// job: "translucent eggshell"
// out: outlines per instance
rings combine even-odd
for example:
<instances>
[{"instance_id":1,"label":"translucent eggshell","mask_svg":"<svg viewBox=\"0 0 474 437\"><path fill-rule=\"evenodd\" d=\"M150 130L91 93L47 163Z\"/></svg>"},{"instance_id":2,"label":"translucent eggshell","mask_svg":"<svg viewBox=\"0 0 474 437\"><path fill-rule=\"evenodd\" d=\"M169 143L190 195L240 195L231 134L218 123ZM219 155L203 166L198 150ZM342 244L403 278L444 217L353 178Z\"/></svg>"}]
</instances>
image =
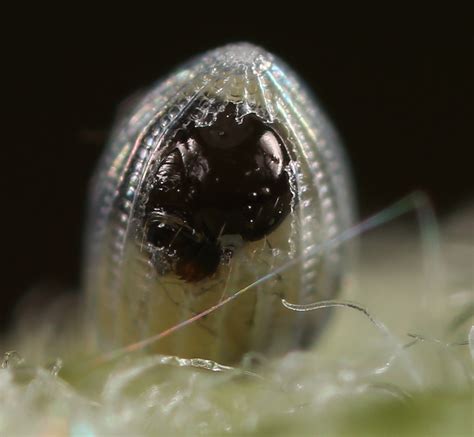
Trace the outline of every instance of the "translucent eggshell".
<instances>
[{"instance_id":1,"label":"translucent eggshell","mask_svg":"<svg viewBox=\"0 0 474 437\"><path fill-rule=\"evenodd\" d=\"M269 278L213 313L149 346L151 351L186 357L200 357L233 364L249 351L275 355L310 344L322 328L327 315L324 311L307 314L292 313L281 305L281 298L296 303L307 303L334 297L340 288L347 269L347 249L338 246L325 253L306 257L322 242L350 226L353 215L353 200L346 162L334 131L316 103L296 76L278 59L259 47L244 43L219 48L194 59L157 84L120 115L92 184L84 277L87 291L88 323L96 335L101 351L120 347L159 333L197 314L268 274ZM199 281L187 281L161 266L155 250L144 238L145 207L152 185L153 176L172 137L181 126L191 123L197 128L211 126L229 103L235 110L235 121L240 124L246 116L255 116L278 133L292 158L287 171L294 175L292 211L279 226L259 241L242 241L229 259L222 261L214 274ZM295 259L299 261L275 275L270 273Z\"/></svg>"}]
</instances>

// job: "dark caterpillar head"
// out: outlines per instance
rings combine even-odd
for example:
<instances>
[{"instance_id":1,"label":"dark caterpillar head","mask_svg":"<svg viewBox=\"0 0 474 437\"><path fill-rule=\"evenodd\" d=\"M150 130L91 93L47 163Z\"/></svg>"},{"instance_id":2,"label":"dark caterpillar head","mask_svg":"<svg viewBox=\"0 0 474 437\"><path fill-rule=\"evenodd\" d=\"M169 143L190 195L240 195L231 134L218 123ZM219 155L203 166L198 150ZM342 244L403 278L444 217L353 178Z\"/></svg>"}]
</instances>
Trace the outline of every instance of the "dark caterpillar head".
<instances>
[{"instance_id":1,"label":"dark caterpillar head","mask_svg":"<svg viewBox=\"0 0 474 437\"><path fill-rule=\"evenodd\" d=\"M167 154L161 158L156 171L146 207L147 241L160 250L167 265L181 278L190 282L198 281L212 275L217 269L225 251L234 249L222 246L223 237L229 235L236 236L244 241L257 241L274 231L289 213L293 200L289 169L290 157L283 141L273 128L252 114L243 117L240 123L236 120L236 106L229 103L211 126L197 128L193 122L177 131L170 142Z\"/></svg>"}]
</instances>

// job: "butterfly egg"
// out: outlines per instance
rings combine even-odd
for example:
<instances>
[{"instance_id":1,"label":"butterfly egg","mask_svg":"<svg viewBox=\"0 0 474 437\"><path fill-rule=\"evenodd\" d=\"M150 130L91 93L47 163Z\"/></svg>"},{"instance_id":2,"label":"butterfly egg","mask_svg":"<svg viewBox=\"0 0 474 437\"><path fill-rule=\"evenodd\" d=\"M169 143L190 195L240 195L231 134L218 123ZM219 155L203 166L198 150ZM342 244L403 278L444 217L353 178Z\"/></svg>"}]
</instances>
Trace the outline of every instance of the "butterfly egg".
<instances>
[{"instance_id":1,"label":"butterfly egg","mask_svg":"<svg viewBox=\"0 0 474 437\"><path fill-rule=\"evenodd\" d=\"M350 226L352 218L352 198L345 160L333 130L315 102L294 74L279 60L259 47L244 43L225 46L198 57L155 86L122 114L114 129L93 181L86 245L85 275L89 322L102 350L124 346L165 331L215 305L253 283L251 288L215 311L149 346L150 351L186 357L201 357L225 363L235 363L250 350L272 356L309 344L322 328L327 315L324 311L303 314L292 312L281 305L282 298L294 303L307 303L334 297L340 288L347 268L347 249L341 245L319 254L316 247Z\"/></svg>"}]
</instances>

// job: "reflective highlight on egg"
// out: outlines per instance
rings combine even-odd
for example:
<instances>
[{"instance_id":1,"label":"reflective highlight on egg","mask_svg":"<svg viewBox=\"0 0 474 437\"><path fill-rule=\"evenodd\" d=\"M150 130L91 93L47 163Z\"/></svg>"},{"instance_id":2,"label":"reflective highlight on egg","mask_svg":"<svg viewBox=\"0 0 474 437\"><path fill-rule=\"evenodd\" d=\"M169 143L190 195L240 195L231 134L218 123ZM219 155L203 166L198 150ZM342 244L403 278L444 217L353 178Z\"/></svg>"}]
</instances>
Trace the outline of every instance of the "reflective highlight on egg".
<instances>
[{"instance_id":1,"label":"reflective highlight on egg","mask_svg":"<svg viewBox=\"0 0 474 437\"><path fill-rule=\"evenodd\" d=\"M192 61L155 86L118 120L93 182L86 245L87 252L85 276L89 318L102 350L126 345L163 331L201 312L292 260L312 251L318 244L350 226L353 213L352 200L345 161L334 131L302 84L283 63L262 49L249 44L234 44L212 51ZM265 281L210 315L156 343L150 349L157 352L188 357L200 357L233 364L251 351L275 355L309 344L322 329L326 313L294 314L281 305L282 298L295 303L306 303L335 296L347 269L347 249L338 247L324 254L307 258Z\"/></svg>"}]
</instances>

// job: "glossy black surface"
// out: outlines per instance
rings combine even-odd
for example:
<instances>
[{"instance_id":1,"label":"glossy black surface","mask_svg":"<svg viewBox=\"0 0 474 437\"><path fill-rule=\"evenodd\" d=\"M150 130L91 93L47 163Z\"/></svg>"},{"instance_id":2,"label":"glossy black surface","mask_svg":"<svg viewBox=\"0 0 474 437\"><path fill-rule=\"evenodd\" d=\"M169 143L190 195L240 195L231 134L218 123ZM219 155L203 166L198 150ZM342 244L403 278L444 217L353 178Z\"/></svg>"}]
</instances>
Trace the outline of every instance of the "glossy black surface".
<instances>
[{"instance_id":1,"label":"glossy black surface","mask_svg":"<svg viewBox=\"0 0 474 437\"><path fill-rule=\"evenodd\" d=\"M235 249L222 247L221 237L225 235L236 235L245 241L257 241L275 230L290 211L292 199L289 170L290 157L282 140L272 127L265 124L254 115L246 115L240 124L235 119L235 106L229 103L211 127L197 127L191 122L187 127L177 131L168 150L158 166L146 208L146 224L148 241L163 250L165 261L185 281L198 281L210 275L216 271L224 250L231 251Z\"/></svg>"}]
</instances>

